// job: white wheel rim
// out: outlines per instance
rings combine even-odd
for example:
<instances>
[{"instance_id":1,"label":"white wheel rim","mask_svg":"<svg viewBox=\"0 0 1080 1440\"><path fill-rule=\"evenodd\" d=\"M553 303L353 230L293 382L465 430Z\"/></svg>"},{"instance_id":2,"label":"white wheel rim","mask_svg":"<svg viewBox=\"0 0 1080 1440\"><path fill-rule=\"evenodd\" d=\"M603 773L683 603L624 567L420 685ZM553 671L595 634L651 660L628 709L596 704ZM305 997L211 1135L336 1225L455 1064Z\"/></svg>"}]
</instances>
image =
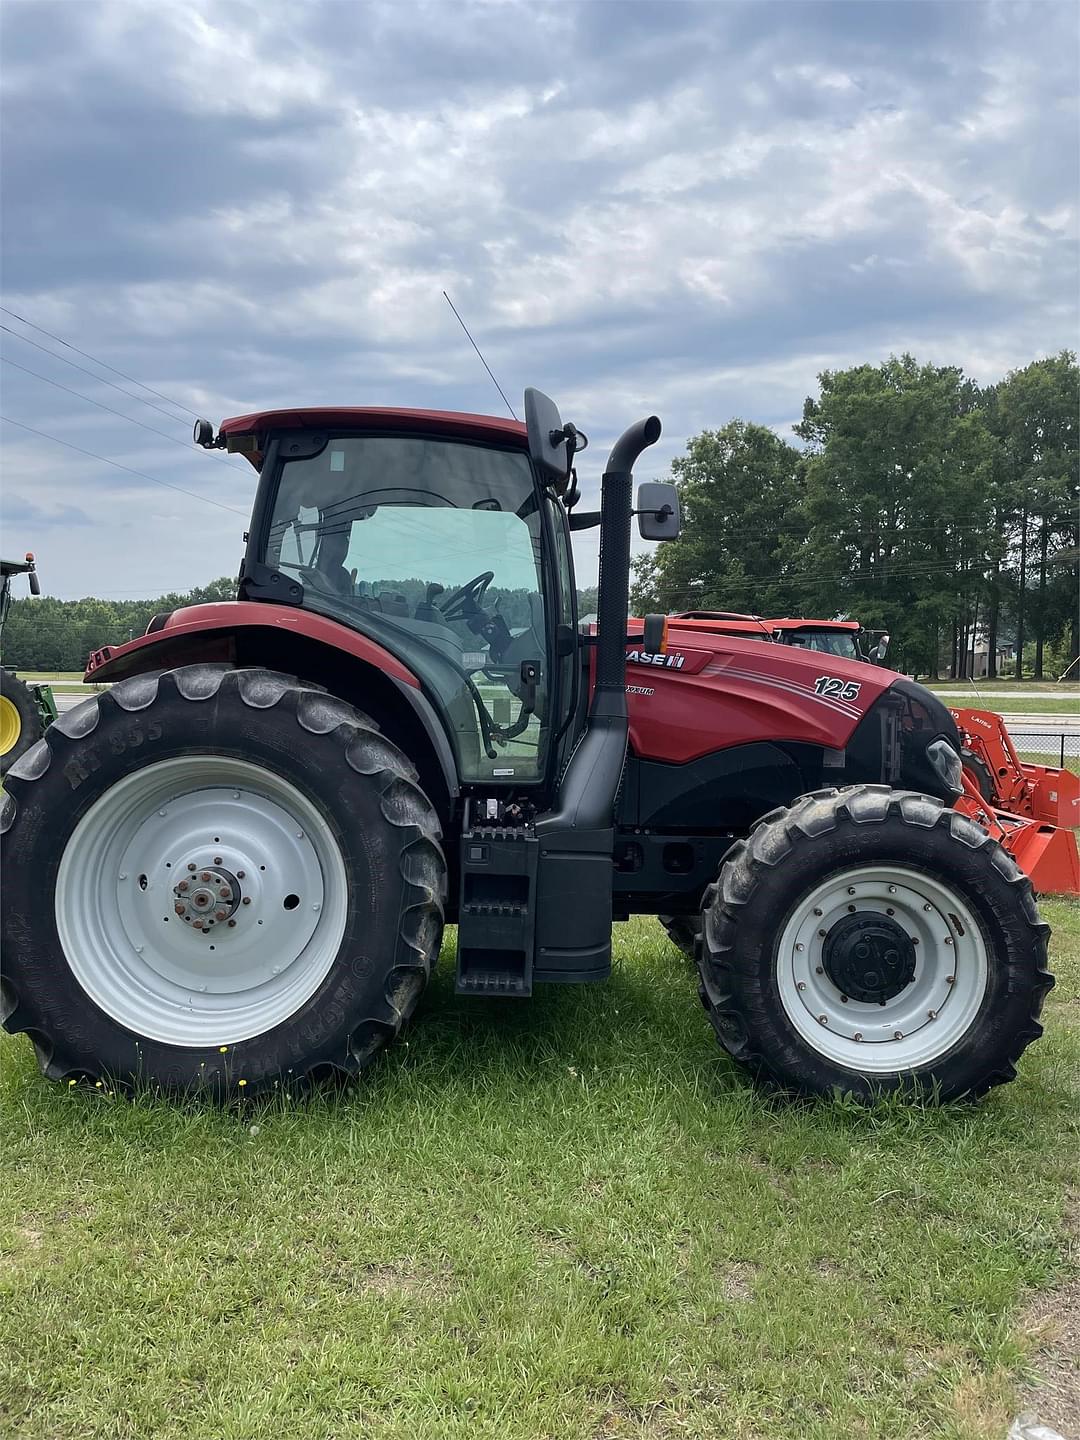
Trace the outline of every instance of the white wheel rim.
<instances>
[{"instance_id":1,"label":"white wheel rim","mask_svg":"<svg viewBox=\"0 0 1080 1440\"><path fill-rule=\"evenodd\" d=\"M776 952L778 988L785 1013L800 1035L821 1055L846 1068L865 1073L907 1072L926 1067L942 1057L968 1032L981 1006L989 982L986 939L970 909L959 894L933 876L905 868L863 867L836 873L812 889L798 903L784 925ZM883 1004L845 996L826 969L828 935L848 915L877 913L898 922L915 946L913 978Z\"/></svg>"},{"instance_id":2,"label":"white wheel rim","mask_svg":"<svg viewBox=\"0 0 1080 1440\"><path fill-rule=\"evenodd\" d=\"M289 782L254 763L200 754L158 762L131 773L101 796L77 825L62 855L55 892L55 916L60 943L74 976L91 999L114 1020L144 1038L184 1047L232 1045L270 1030L296 1013L324 981L340 948L347 916L347 875L338 844L318 808Z\"/></svg>"}]
</instances>

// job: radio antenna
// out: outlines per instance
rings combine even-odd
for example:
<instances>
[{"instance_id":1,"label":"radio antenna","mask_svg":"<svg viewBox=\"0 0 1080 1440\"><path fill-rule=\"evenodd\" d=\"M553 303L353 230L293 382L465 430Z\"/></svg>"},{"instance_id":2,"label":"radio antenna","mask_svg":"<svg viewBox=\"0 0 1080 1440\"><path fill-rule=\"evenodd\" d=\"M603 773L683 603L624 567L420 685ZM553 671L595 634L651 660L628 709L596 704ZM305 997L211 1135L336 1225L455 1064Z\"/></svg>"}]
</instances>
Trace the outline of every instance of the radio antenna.
<instances>
[{"instance_id":1,"label":"radio antenna","mask_svg":"<svg viewBox=\"0 0 1080 1440\"><path fill-rule=\"evenodd\" d=\"M464 322L461 316L446 291L444 290L443 295L466 335L480 360L513 418L517 420L518 418L514 409Z\"/></svg>"}]
</instances>

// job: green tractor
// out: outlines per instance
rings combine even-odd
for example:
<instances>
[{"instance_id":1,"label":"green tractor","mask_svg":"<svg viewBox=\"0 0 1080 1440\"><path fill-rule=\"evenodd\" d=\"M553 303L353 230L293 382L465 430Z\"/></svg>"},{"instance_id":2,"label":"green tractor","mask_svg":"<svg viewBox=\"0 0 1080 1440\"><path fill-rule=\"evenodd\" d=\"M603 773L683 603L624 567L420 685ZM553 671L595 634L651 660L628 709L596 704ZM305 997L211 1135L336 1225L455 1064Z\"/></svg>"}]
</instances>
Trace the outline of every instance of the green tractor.
<instances>
[{"instance_id":1,"label":"green tractor","mask_svg":"<svg viewBox=\"0 0 1080 1440\"><path fill-rule=\"evenodd\" d=\"M0 775L5 774L12 764L42 736L46 727L56 718L57 709L51 686L28 684L7 668L0 665ZM41 592L33 553L27 552L23 561L0 560L0 636L11 601L11 584L13 576L24 574L28 576L30 592L35 597Z\"/></svg>"}]
</instances>

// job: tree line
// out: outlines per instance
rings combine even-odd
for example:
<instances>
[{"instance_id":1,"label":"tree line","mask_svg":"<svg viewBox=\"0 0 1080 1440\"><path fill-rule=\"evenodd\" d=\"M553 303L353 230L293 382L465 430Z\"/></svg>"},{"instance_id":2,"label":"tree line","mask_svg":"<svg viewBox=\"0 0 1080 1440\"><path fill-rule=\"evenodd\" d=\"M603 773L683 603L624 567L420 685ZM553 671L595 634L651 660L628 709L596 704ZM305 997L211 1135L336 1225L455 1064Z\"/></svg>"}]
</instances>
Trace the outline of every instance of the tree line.
<instances>
[{"instance_id":1,"label":"tree line","mask_svg":"<svg viewBox=\"0 0 1080 1440\"><path fill-rule=\"evenodd\" d=\"M891 663L918 674L967 676L976 640L989 646L989 675L998 675L997 652L1015 649L1009 673L1057 676L1078 653L1078 427L1080 375L1073 352L1062 352L1012 372L995 385L979 386L957 367L920 364L910 355L819 375L820 394L805 401L796 447L762 426L738 420L694 437L671 467L684 510L681 539L636 562L632 601L635 612L714 608L775 616L852 617L892 635Z\"/></svg>"},{"instance_id":2,"label":"tree line","mask_svg":"<svg viewBox=\"0 0 1080 1440\"><path fill-rule=\"evenodd\" d=\"M890 663L915 673L967 675L975 640L989 644L989 675L998 674L997 652L1016 647L1011 674L1059 675L1078 654L1078 536L1080 374L1074 353L1062 351L981 388L957 367L919 364L911 355L819 375L820 394L807 399L796 432L801 449L764 427L738 419L692 438L671 469L681 495L684 524L680 540L636 561L632 599L634 613L714 608L771 616L850 617L891 634ZM235 581L225 577L189 592L140 601L15 599L2 636L5 664L28 670L80 670L91 650L142 634L153 614L188 604L235 598ZM579 592L582 613L595 609L595 590ZM504 600L513 623L521 606L508 594Z\"/></svg>"}]
</instances>

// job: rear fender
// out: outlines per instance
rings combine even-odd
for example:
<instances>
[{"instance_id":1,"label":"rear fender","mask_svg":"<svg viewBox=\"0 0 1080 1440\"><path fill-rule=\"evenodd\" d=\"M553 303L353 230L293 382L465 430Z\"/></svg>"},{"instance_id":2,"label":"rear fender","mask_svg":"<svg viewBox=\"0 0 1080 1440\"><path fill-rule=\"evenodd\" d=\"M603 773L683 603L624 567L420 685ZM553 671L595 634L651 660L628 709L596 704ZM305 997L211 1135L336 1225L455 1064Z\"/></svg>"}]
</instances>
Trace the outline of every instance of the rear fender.
<instances>
[{"instance_id":1,"label":"rear fender","mask_svg":"<svg viewBox=\"0 0 1080 1440\"><path fill-rule=\"evenodd\" d=\"M87 664L86 680L110 682L133 675L196 663L217 662L240 667L264 667L281 671L329 691L367 713L416 765L421 783L445 823L459 791L456 762L445 728L414 673L389 651L367 637L325 617L291 607L251 602L227 602L183 608L168 616L160 627L133 641L93 652Z\"/></svg>"}]
</instances>

